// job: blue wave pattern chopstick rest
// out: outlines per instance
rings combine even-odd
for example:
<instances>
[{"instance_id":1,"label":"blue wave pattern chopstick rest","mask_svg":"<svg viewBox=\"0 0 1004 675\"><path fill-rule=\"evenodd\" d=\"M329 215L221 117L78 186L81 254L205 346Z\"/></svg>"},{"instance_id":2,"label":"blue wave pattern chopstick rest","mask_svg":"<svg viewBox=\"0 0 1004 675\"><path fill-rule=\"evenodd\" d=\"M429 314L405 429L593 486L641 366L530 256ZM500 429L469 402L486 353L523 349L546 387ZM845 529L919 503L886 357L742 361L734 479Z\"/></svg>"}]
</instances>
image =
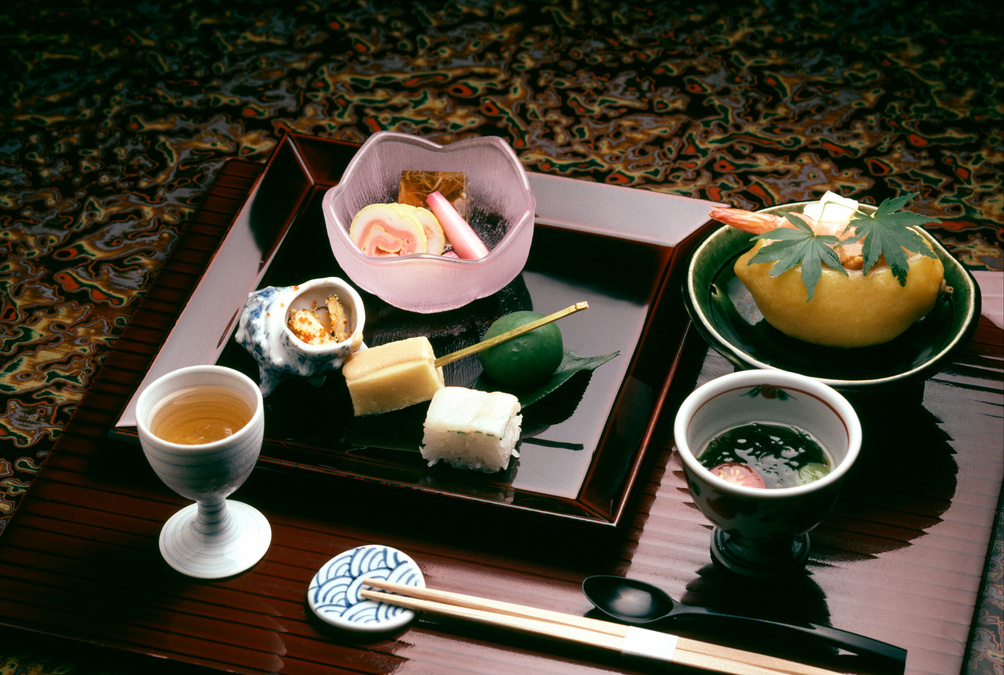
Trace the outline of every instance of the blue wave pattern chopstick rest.
<instances>
[{"instance_id":1,"label":"blue wave pattern chopstick rest","mask_svg":"<svg viewBox=\"0 0 1004 675\"><path fill-rule=\"evenodd\" d=\"M424 577L416 562L399 550L381 545L364 545L344 552L328 561L315 575L308 588L308 603L315 614L325 622L347 630L372 632L394 630L403 626L415 616L410 610L363 598L359 594L365 578L380 579L418 587L425 587Z\"/></svg>"}]
</instances>

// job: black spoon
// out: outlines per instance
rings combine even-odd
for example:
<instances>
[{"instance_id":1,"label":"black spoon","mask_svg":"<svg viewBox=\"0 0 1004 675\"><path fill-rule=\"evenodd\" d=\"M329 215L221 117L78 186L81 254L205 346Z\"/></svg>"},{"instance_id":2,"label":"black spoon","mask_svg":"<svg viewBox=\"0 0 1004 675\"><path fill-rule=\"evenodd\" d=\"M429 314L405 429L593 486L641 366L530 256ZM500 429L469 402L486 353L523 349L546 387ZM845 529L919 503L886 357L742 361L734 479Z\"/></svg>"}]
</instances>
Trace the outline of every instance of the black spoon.
<instances>
[{"instance_id":1,"label":"black spoon","mask_svg":"<svg viewBox=\"0 0 1004 675\"><path fill-rule=\"evenodd\" d=\"M796 625L722 613L702 607L685 605L675 601L661 589L649 583L613 575L599 575L586 578L582 585L584 594L596 608L611 618L630 624L649 624L663 619L685 615L711 617L730 622L755 626L776 628L815 638L862 656L893 663L901 673L906 656L906 650L865 636L830 627L813 624Z\"/></svg>"}]
</instances>

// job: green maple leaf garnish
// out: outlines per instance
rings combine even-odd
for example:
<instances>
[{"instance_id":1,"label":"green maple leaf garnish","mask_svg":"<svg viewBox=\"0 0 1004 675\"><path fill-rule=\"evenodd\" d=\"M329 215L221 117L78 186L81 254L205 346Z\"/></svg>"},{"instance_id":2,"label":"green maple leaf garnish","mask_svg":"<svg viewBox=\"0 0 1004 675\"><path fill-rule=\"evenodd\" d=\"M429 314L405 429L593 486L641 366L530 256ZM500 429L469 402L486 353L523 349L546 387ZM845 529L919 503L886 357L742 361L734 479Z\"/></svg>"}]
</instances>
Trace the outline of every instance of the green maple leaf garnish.
<instances>
[{"instance_id":1,"label":"green maple leaf garnish","mask_svg":"<svg viewBox=\"0 0 1004 675\"><path fill-rule=\"evenodd\" d=\"M806 223L803 219L790 213L784 215L794 228L776 228L755 238L772 241L761 247L748 264L775 262L770 271L770 276L775 277L801 265L801 279L808 293L808 300L811 301L816 286L821 276L823 264L846 276L848 276L832 246L841 243L837 237L830 235L817 235Z\"/></svg>"},{"instance_id":2,"label":"green maple leaf garnish","mask_svg":"<svg viewBox=\"0 0 1004 675\"><path fill-rule=\"evenodd\" d=\"M901 286L905 286L909 265L907 252L918 253L932 258L936 257L924 238L910 227L941 222L923 215L907 212L900 212L901 208L918 193L912 193L883 201L872 215L857 211L848 225L855 230L855 235L843 243L861 240L864 258L863 274L867 274L883 257Z\"/></svg>"},{"instance_id":3,"label":"green maple leaf garnish","mask_svg":"<svg viewBox=\"0 0 1004 675\"><path fill-rule=\"evenodd\" d=\"M749 264L776 262L769 272L773 278L801 265L801 278L811 301L824 264L845 276L847 273L832 246L862 241L863 271L865 275L884 258L900 285L905 286L909 266L908 253L918 253L932 258L936 257L923 236L908 228L941 221L922 215L899 210L918 193L911 193L883 201L871 215L857 210L844 232L853 228L855 235L842 240L832 235L817 235L801 218L789 213L783 214L796 229L781 228L759 235L754 239L771 240L750 259Z\"/></svg>"}]
</instances>

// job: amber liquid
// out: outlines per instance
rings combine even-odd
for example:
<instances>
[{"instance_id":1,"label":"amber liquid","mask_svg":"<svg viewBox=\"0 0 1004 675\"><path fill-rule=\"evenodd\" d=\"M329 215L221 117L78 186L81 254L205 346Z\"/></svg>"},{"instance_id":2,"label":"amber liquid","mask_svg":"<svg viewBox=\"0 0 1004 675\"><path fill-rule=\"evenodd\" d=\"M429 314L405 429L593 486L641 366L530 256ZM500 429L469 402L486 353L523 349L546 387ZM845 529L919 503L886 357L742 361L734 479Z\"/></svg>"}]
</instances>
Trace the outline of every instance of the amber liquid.
<instances>
[{"instance_id":1,"label":"amber liquid","mask_svg":"<svg viewBox=\"0 0 1004 675\"><path fill-rule=\"evenodd\" d=\"M171 395L158 409L150 426L154 435L168 442L189 445L209 443L229 437L245 426L252 418L254 410L245 399L230 389L217 386L202 386L182 389Z\"/></svg>"}]
</instances>

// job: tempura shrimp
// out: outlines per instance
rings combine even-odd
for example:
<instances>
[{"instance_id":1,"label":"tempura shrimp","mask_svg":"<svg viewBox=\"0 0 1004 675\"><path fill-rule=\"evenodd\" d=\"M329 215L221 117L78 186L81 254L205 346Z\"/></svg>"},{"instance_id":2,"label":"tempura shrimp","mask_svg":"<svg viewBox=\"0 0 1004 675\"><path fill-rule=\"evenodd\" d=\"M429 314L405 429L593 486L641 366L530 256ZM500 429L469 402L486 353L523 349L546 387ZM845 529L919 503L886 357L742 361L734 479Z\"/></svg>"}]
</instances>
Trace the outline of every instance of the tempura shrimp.
<instances>
[{"instance_id":1,"label":"tempura shrimp","mask_svg":"<svg viewBox=\"0 0 1004 675\"><path fill-rule=\"evenodd\" d=\"M730 207L715 207L709 212L710 217L719 222L743 231L759 235L781 227L794 228L795 226L785 217L781 215L754 212ZM843 240L853 236L853 228L845 232L845 224L826 221L818 221L803 213L795 213L793 215L802 219L817 235L831 235ZM864 261L861 242L857 241L835 246L834 249L845 269L862 269Z\"/></svg>"}]
</instances>

